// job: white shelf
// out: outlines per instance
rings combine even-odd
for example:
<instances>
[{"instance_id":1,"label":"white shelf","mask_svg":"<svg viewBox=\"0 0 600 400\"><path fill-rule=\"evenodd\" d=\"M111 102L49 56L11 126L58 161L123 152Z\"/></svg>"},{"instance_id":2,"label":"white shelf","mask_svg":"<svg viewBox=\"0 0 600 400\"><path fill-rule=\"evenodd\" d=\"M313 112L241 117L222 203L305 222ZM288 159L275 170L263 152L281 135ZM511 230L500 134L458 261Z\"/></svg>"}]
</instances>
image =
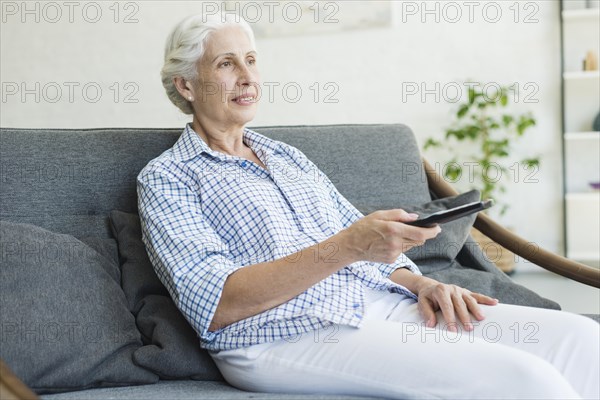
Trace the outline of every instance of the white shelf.
<instances>
[{"instance_id":1,"label":"white shelf","mask_svg":"<svg viewBox=\"0 0 600 400\"><path fill-rule=\"evenodd\" d=\"M565 72L563 76L565 80L587 80L600 79L600 71L574 71L572 72Z\"/></svg>"},{"instance_id":2,"label":"white shelf","mask_svg":"<svg viewBox=\"0 0 600 400\"><path fill-rule=\"evenodd\" d=\"M568 132L564 134L565 141L566 140L600 140L600 132L596 131L593 131L589 132Z\"/></svg>"},{"instance_id":3,"label":"white shelf","mask_svg":"<svg viewBox=\"0 0 600 400\"><path fill-rule=\"evenodd\" d=\"M577 192L567 193L566 195L567 201L600 201L600 191L596 190L593 190L590 186L590 191L588 192Z\"/></svg>"},{"instance_id":4,"label":"white shelf","mask_svg":"<svg viewBox=\"0 0 600 400\"><path fill-rule=\"evenodd\" d=\"M562 15L564 21L579 21L587 19L592 19L596 18L596 19L600 18L600 8L587 8L585 9L563 10Z\"/></svg>"}]
</instances>

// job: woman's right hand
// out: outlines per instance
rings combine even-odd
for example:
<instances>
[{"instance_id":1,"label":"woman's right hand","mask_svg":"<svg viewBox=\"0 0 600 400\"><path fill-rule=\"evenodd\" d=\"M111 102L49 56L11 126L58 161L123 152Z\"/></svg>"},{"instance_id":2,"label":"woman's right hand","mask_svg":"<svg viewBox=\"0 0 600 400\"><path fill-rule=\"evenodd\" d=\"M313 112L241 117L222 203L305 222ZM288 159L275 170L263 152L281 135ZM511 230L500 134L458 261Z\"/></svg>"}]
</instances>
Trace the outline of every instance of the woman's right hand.
<instances>
[{"instance_id":1,"label":"woman's right hand","mask_svg":"<svg viewBox=\"0 0 600 400\"><path fill-rule=\"evenodd\" d=\"M410 214L401 209L393 209L376 211L360 219L346 229L340 232L342 242L340 247L351 252L356 261L368 261L384 263L394 263L400 254L414 247L424 244L426 240L434 238L441 230L439 225L429 228L411 226L402 223L412 221L418 218L417 214Z\"/></svg>"}]
</instances>

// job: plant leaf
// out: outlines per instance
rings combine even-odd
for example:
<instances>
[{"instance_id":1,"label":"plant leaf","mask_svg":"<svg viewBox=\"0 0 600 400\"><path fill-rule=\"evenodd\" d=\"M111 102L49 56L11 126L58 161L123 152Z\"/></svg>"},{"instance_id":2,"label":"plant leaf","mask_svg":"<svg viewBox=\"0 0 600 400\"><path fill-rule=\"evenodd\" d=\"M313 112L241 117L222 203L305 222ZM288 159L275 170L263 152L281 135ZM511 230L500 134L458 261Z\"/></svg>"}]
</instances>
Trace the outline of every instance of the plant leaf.
<instances>
[{"instance_id":1,"label":"plant leaf","mask_svg":"<svg viewBox=\"0 0 600 400\"><path fill-rule=\"evenodd\" d=\"M432 138L428 138L425 142L424 144L424 148L425 150L431 147L438 147L442 144L440 142Z\"/></svg>"},{"instance_id":2,"label":"plant leaf","mask_svg":"<svg viewBox=\"0 0 600 400\"><path fill-rule=\"evenodd\" d=\"M503 123L505 127L507 127L513 122L514 118L512 116L508 115L503 115L502 118Z\"/></svg>"},{"instance_id":3,"label":"plant leaf","mask_svg":"<svg viewBox=\"0 0 600 400\"><path fill-rule=\"evenodd\" d=\"M469 106L468 104L464 104L463 106L462 104L457 113L457 116L459 119L465 116L469 110Z\"/></svg>"}]
</instances>

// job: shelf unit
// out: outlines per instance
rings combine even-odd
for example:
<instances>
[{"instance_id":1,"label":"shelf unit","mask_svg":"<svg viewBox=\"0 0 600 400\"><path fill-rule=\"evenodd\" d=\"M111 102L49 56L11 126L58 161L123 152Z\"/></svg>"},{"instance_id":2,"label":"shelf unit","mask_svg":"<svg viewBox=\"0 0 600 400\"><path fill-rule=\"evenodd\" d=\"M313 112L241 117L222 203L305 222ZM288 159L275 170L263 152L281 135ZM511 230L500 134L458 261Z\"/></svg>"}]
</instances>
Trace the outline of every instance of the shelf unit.
<instances>
[{"instance_id":1,"label":"shelf unit","mask_svg":"<svg viewBox=\"0 0 600 400\"><path fill-rule=\"evenodd\" d=\"M600 191L592 189L589 182L600 182L600 132L592 131L593 122L600 109L600 71L583 71L582 61L589 50L593 50L600 57L600 8L585 8L585 2L579 2L579 8L565 9L565 5L571 7L577 3L561 1L562 67L562 108L563 124L564 218L565 252L567 257L591 265L598 265L600 258Z\"/></svg>"},{"instance_id":2,"label":"shelf unit","mask_svg":"<svg viewBox=\"0 0 600 400\"><path fill-rule=\"evenodd\" d=\"M574 81L581 80L587 80L591 81L596 80L600 77L600 71L578 71L574 72L565 72L562 77L566 80Z\"/></svg>"},{"instance_id":3,"label":"shelf unit","mask_svg":"<svg viewBox=\"0 0 600 400\"><path fill-rule=\"evenodd\" d=\"M562 9L562 16L564 21L579 21L589 19L600 19L600 8L581 8L577 9Z\"/></svg>"}]
</instances>

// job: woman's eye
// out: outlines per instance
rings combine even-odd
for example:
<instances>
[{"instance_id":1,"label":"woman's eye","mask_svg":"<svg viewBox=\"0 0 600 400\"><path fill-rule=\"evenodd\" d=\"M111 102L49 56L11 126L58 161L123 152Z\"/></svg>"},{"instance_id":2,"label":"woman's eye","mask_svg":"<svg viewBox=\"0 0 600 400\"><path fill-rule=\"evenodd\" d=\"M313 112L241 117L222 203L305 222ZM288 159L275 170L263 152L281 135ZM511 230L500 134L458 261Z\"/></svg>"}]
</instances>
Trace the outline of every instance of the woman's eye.
<instances>
[{"instance_id":1,"label":"woman's eye","mask_svg":"<svg viewBox=\"0 0 600 400\"><path fill-rule=\"evenodd\" d=\"M254 65L256 62L256 60L254 59L249 59L248 62L249 64Z\"/></svg>"},{"instance_id":2,"label":"woman's eye","mask_svg":"<svg viewBox=\"0 0 600 400\"><path fill-rule=\"evenodd\" d=\"M227 67L231 65L231 62L227 61L226 61L222 63L221 62L220 67Z\"/></svg>"}]
</instances>

